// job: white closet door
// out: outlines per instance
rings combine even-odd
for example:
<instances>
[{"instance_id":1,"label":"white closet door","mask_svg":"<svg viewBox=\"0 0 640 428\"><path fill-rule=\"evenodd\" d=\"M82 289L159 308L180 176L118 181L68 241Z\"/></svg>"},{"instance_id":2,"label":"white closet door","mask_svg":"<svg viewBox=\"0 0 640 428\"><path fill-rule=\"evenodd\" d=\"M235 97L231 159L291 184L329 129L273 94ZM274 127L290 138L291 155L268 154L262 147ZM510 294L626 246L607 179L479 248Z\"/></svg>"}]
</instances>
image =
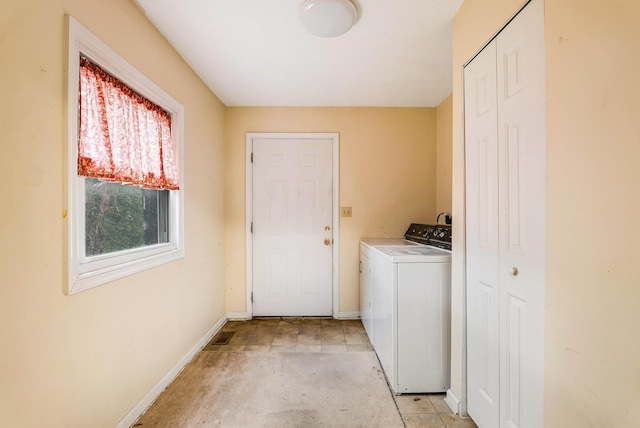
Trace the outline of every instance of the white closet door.
<instances>
[{"instance_id":1,"label":"white closet door","mask_svg":"<svg viewBox=\"0 0 640 428\"><path fill-rule=\"evenodd\" d=\"M543 427L543 398L545 249L545 154L544 18L542 1L536 0L526 7L497 37L498 129L500 224L500 354L501 366L500 385L501 397L500 418L502 427Z\"/></svg>"},{"instance_id":2,"label":"white closet door","mask_svg":"<svg viewBox=\"0 0 640 428\"><path fill-rule=\"evenodd\" d=\"M480 428L511 427L542 427L543 415L544 325L545 188L544 21L542 0L532 0L465 69L465 123L467 206L467 352L468 412Z\"/></svg>"},{"instance_id":3,"label":"white closet door","mask_svg":"<svg viewBox=\"0 0 640 428\"><path fill-rule=\"evenodd\" d=\"M497 427L499 415L499 314L498 310L499 288L498 256L499 250L498 215L497 95L496 84L496 41L487 46L465 69L464 76L465 100L466 204L467 240L466 244L467 286L467 309L468 413L480 427Z\"/></svg>"}]
</instances>

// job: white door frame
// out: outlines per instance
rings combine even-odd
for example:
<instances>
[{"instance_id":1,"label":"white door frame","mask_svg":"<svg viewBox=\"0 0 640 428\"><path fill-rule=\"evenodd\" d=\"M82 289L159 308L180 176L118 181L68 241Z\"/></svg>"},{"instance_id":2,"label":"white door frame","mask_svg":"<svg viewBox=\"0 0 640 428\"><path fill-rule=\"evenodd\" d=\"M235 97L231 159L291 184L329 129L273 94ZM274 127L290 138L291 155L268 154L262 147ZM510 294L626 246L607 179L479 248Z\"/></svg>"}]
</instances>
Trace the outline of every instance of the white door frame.
<instances>
[{"instance_id":1,"label":"white door frame","mask_svg":"<svg viewBox=\"0 0 640 428\"><path fill-rule=\"evenodd\" d=\"M338 318L339 304L339 185L339 133L246 133L246 215L246 297L247 319L252 319L253 313L252 293L253 289L253 243L251 229L251 225L253 221L253 172L251 156L253 149L253 139L328 139L332 140L332 211L333 233L332 258L332 312L334 318Z\"/></svg>"}]
</instances>

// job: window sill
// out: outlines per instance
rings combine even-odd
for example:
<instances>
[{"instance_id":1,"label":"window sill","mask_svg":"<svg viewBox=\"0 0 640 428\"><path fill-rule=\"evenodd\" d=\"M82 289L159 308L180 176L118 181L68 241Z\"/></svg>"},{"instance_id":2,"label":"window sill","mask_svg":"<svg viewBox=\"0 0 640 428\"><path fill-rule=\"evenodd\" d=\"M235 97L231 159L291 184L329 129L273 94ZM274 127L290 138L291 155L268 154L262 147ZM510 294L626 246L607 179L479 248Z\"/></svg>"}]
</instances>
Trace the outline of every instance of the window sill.
<instances>
[{"instance_id":1,"label":"window sill","mask_svg":"<svg viewBox=\"0 0 640 428\"><path fill-rule=\"evenodd\" d=\"M125 277L183 258L185 253L182 250L171 245L165 251L157 252L142 256L139 255L135 258L125 256L125 260L115 264L111 264L105 267L99 267L90 268L91 263L80 264L78 272L70 278L68 286L67 294L75 294L116 280ZM80 273L80 268L84 271Z\"/></svg>"}]
</instances>

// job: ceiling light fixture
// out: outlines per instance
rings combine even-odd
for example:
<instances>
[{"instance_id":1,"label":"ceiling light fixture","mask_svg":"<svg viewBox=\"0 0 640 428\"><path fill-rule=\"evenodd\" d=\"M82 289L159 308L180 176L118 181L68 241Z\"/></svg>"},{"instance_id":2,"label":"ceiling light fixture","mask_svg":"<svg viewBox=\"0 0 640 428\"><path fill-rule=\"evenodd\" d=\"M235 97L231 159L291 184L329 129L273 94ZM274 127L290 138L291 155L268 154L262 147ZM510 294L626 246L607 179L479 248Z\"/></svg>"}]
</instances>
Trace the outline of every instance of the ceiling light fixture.
<instances>
[{"instance_id":1,"label":"ceiling light fixture","mask_svg":"<svg viewBox=\"0 0 640 428\"><path fill-rule=\"evenodd\" d=\"M317 36L326 38L339 36L345 33L352 27L356 20L357 14L356 8L350 0L305 0L302 4L300 11L300 17L302 25L311 33Z\"/></svg>"}]
</instances>

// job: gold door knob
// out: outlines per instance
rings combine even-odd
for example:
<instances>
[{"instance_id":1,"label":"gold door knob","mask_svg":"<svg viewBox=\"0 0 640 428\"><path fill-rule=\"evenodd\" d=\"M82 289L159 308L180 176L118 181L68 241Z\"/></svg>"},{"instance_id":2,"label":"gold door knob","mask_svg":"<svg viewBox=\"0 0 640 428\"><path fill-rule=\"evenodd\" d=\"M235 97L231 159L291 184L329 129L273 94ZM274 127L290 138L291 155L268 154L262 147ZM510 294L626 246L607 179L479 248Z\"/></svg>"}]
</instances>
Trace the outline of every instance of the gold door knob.
<instances>
[{"instance_id":1,"label":"gold door knob","mask_svg":"<svg viewBox=\"0 0 640 428\"><path fill-rule=\"evenodd\" d=\"M512 267L510 270L510 274L513 276L518 276L519 272L517 267Z\"/></svg>"},{"instance_id":2,"label":"gold door knob","mask_svg":"<svg viewBox=\"0 0 640 428\"><path fill-rule=\"evenodd\" d=\"M324 240L324 245L328 246L329 245L331 244L331 239L328 238Z\"/></svg>"}]
</instances>

